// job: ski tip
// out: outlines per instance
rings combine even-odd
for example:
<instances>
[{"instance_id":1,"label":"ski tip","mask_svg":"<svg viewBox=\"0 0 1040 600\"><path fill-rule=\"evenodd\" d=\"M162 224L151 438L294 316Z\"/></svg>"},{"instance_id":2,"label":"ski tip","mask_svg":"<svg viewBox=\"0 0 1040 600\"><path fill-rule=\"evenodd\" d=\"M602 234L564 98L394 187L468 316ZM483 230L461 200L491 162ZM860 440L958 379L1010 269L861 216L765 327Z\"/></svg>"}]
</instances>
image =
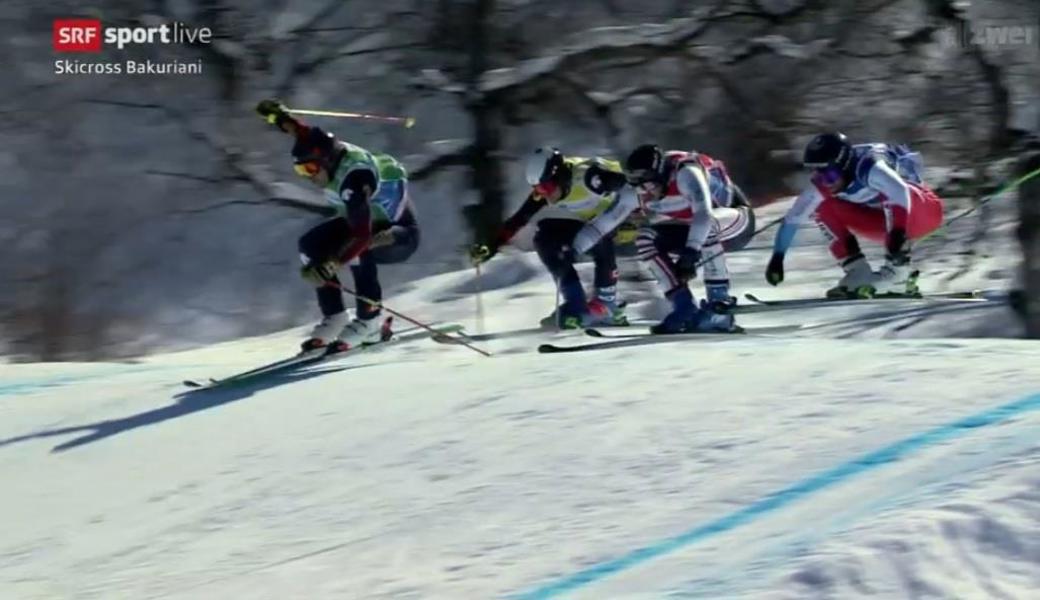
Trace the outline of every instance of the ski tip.
<instances>
[{"instance_id":1,"label":"ski tip","mask_svg":"<svg viewBox=\"0 0 1040 600\"><path fill-rule=\"evenodd\" d=\"M192 388L199 388L203 387L203 384L193 380L185 380L181 383L187 387Z\"/></svg>"},{"instance_id":2,"label":"ski tip","mask_svg":"<svg viewBox=\"0 0 1040 600\"><path fill-rule=\"evenodd\" d=\"M554 345L550 344L542 344L538 346L537 351L540 353L553 353L560 352L560 348Z\"/></svg>"},{"instance_id":3,"label":"ski tip","mask_svg":"<svg viewBox=\"0 0 1040 600\"><path fill-rule=\"evenodd\" d=\"M583 331L589 336L599 338L603 338L608 337L603 332L597 329L593 328L587 328Z\"/></svg>"}]
</instances>

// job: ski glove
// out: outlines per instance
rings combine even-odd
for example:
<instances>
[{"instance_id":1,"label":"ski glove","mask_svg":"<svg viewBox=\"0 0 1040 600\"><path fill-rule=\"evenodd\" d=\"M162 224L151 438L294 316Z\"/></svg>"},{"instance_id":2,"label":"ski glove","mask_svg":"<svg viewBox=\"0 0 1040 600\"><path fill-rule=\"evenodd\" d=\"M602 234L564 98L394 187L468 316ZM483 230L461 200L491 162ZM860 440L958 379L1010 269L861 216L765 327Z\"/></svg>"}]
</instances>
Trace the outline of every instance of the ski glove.
<instances>
[{"instance_id":1,"label":"ski glove","mask_svg":"<svg viewBox=\"0 0 1040 600\"><path fill-rule=\"evenodd\" d=\"M327 283L336 281L337 273L341 265L337 260L327 260L323 262L312 262L301 268L301 275L304 279L313 283L321 287Z\"/></svg>"},{"instance_id":2,"label":"ski glove","mask_svg":"<svg viewBox=\"0 0 1040 600\"><path fill-rule=\"evenodd\" d=\"M687 281L696 278L696 269L701 260L701 251L695 248L685 247L679 253L678 258L675 264L675 274L677 278L682 281Z\"/></svg>"},{"instance_id":3,"label":"ski glove","mask_svg":"<svg viewBox=\"0 0 1040 600\"><path fill-rule=\"evenodd\" d=\"M498 252L496 247L483 244L474 244L469 251L469 255L472 263L475 265L483 264L492 258Z\"/></svg>"},{"instance_id":4,"label":"ski glove","mask_svg":"<svg viewBox=\"0 0 1040 600\"><path fill-rule=\"evenodd\" d=\"M776 286L784 280L784 268L783 264L784 258L784 254L780 253L774 253L769 262L766 270L765 277L768 283L774 286Z\"/></svg>"},{"instance_id":5,"label":"ski glove","mask_svg":"<svg viewBox=\"0 0 1040 600\"><path fill-rule=\"evenodd\" d=\"M268 123L280 127L284 121L291 118L287 107L279 101L275 99L265 99L258 103L256 110Z\"/></svg>"}]
</instances>

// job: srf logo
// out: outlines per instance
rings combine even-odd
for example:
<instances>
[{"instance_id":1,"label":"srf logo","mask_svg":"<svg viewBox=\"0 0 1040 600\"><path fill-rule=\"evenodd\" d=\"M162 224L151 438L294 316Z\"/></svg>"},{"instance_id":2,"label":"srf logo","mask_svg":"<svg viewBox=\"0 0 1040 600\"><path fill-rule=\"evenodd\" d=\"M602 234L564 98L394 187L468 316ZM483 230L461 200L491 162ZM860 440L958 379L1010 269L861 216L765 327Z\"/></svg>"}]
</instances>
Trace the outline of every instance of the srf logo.
<instances>
[{"instance_id":1,"label":"srf logo","mask_svg":"<svg viewBox=\"0 0 1040 600\"><path fill-rule=\"evenodd\" d=\"M53 34L52 39L54 52L100 52L102 47L102 30L101 21L96 19L58 19L53 21Z\"/></svg>"}]
</instances>

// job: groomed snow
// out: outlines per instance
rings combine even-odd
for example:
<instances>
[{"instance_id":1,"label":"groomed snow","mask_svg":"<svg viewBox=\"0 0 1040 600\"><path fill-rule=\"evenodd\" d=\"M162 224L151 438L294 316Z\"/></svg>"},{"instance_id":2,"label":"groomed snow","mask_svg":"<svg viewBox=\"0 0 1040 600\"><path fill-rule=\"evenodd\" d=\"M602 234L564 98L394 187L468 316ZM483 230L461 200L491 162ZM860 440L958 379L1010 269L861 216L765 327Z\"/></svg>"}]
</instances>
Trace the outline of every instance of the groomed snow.
<instances>
[{"instance_id":1,"label":"groomed snow","mask_svg":"<svg viewBox=\"0 0 1040 600\"><path fill-rule=\"evenodd\" d=\"M182 379L226 375L284 355L298 342L300 330L118 364L0 365L0 516L0 598L278 598L920 598L1033 598L1040 587L1040 368L1037 342L990 337L1017 333L1014 318L1003 305L895 305L747 314L743 325L813 324L795 336L730 338L551 356L533 352L539 342L577 343L591 340L576 333L511 335L481 342L494 358L424 340L371 351L308 371L221 391L185 395ZM481 278L486 333L530 328L552 308L554 289L532 255L497 257ZM1010 222L998 220L997 235L972 257L954 253L971 230L967 220L945 241L921 245L925 289L1005 288L1015 268ZM773 298L817 295L838 276L817 235L806 229L788 263L788 282L776 289L762 283L770 233L730 260L736 290ZM387 300L392 307L429 320L460 322L477 331L472 272L425 278ZM659 317L663 308L647 282L624 282L632 316ZM763 211L763 224L782 206Z\"/></svg>"}]
</instances>

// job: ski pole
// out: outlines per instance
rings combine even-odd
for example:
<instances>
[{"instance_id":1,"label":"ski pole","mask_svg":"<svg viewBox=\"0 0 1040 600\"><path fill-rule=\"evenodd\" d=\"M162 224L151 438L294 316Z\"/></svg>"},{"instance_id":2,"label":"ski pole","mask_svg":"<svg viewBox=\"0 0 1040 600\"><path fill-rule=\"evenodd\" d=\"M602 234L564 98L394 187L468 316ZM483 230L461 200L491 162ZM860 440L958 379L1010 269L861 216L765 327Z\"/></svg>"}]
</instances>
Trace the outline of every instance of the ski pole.
<instances>
[{"instance_id":1,"label":"ski pole","mask_svg":"<svg viewBox=\"0 0 1040 600\"><path fill-rule=\"evenodd\" d=\"M414 117L384 116L365 113L333 111L302 109L286 109L291 113L307 115L337 117L340 118L351 118L393 123L403 123L406 128L412 128L416 121Z\"/></svg>"},{"instance_id":2,"label":"ski pole","mask_svg":"<svg viewBox=\"0 0 1040 600\"><path fill-rule=\"evenodd\" d=\"M475 265L477 290L476 294L477 330L479 334L484 334L484 313L482 299L482 280L481 267L479 261Z\"/></svg>"},{"instance_id":3,"label":"ski pole","mask_svg":"<svg viewBox=\"0 0 1040 600\"><path fill-rule=\"evenodd\" d=\"M555 299L554 312L557 331L562 331L562 317L560 309L561 290L559 277L554 277L555 289Z\"/></svg>"},{"instance_id":4,"label":"ski pole","mask_svg":"<svg viewBox=\"0 0 1040 600\"><path fill-rule=\"evenodd\" d=\"M342 285L333 281L327 281L326 285L336 288L343 292L347 293L367 303L371 306L381 308L391 314L426 330L437 336L448 339L455 343L462 345L486 357L491 357L490 353L472 345L460 338L453 337L438 331L432 327L422 322L389 308L384 304L365 297Z\"/></svg>"}]
</instances>

